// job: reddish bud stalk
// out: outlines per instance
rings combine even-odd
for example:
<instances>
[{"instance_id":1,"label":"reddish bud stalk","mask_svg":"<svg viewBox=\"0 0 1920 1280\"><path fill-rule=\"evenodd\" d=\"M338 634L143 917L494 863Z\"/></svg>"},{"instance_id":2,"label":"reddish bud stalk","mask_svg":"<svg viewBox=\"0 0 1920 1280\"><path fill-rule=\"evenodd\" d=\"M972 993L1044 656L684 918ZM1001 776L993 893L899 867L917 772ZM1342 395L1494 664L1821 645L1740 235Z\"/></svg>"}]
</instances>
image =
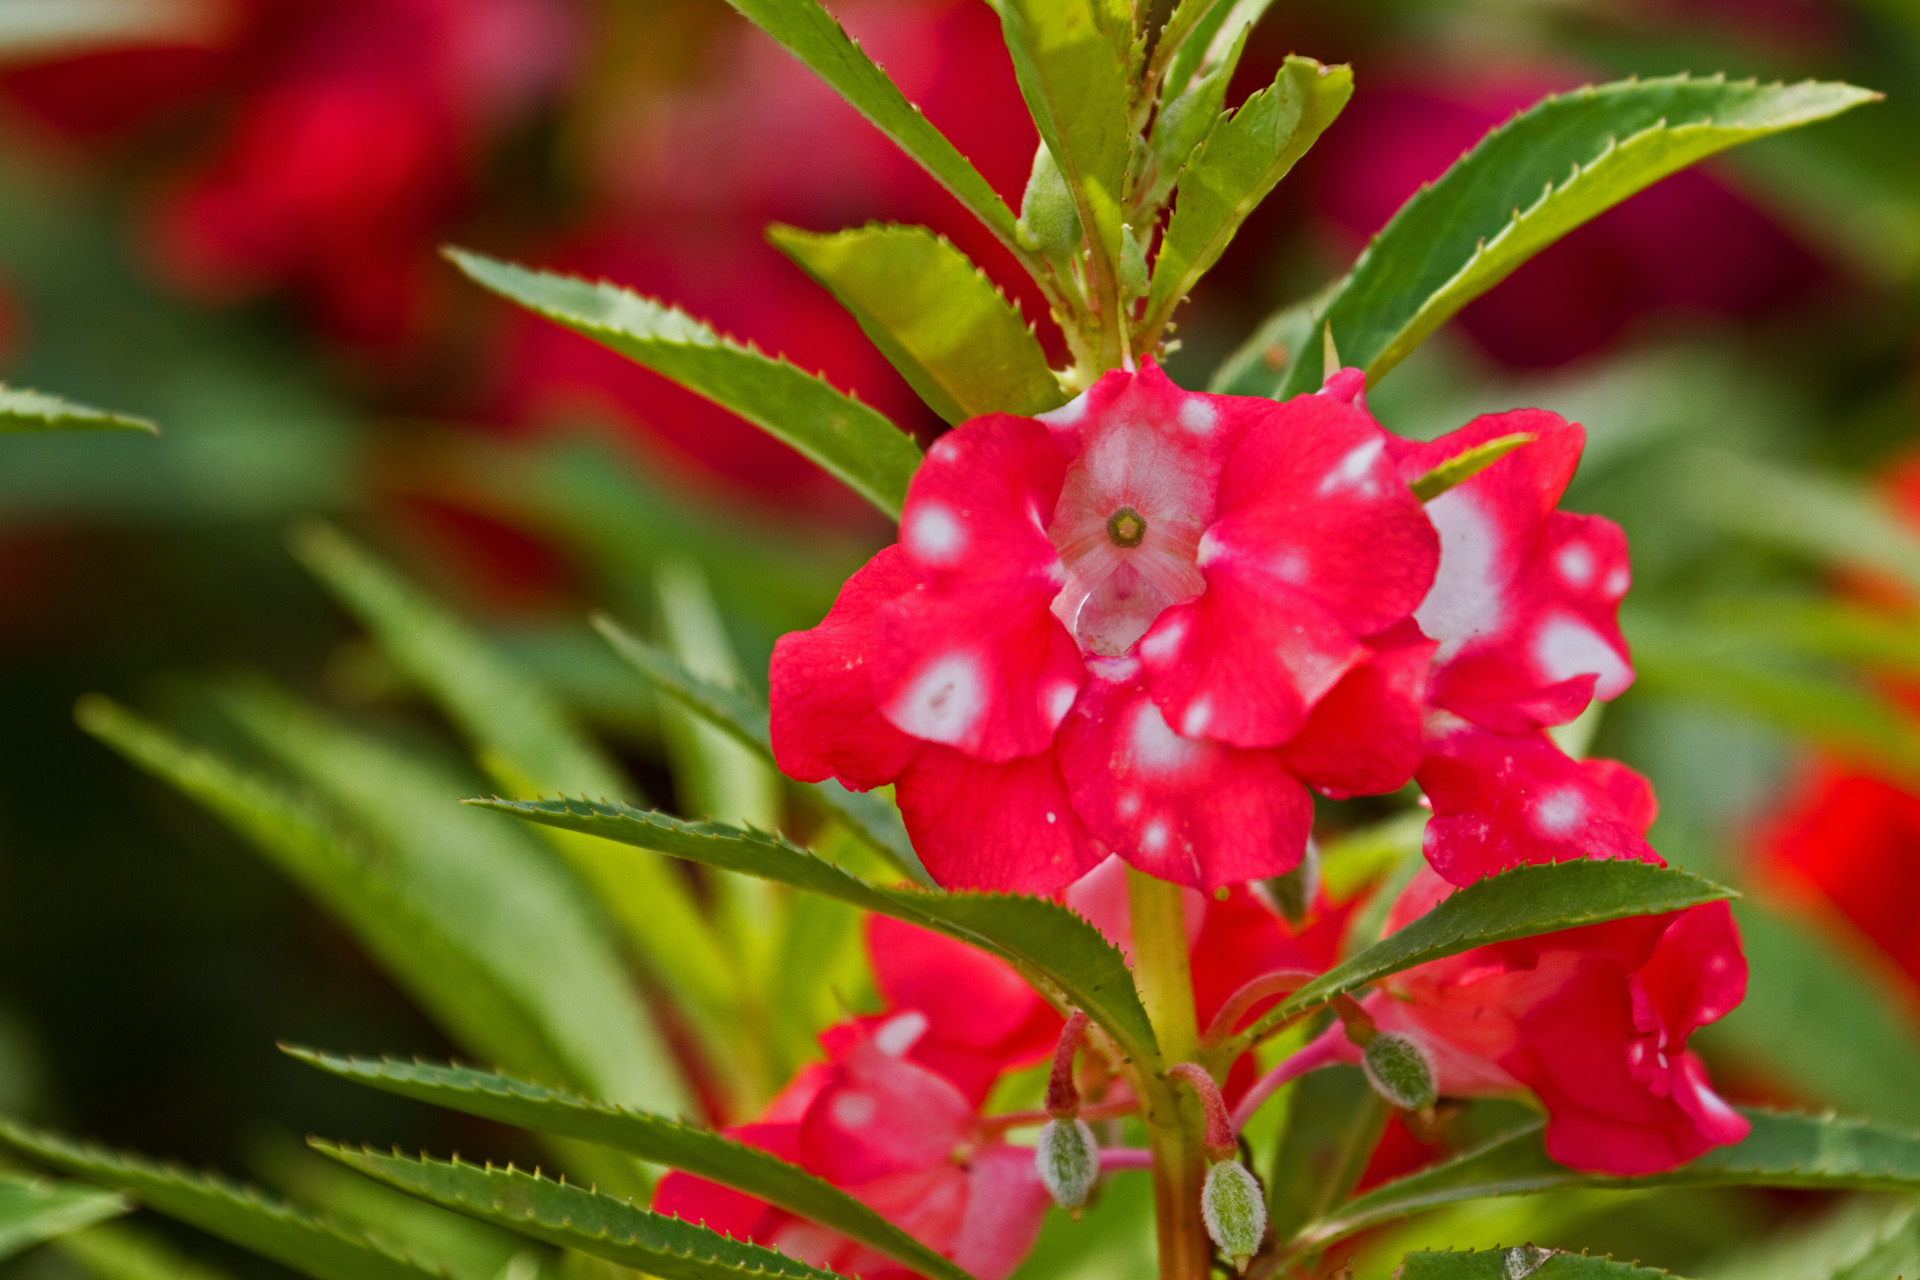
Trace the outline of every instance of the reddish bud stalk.
<instances>
[{"instance_id":1,"label":"reddish bud stalk","mask_svg":"<svg viewBox=\"0 0 1920 1280\"><path fill-rule=\"evenodd\" d=\"M1068 1018L1055 1047L1044 1108L1050 1117L1058 1120L1073 1119L1079 1115L1081 1100L1073 1075L1074 1058L1083 1040L1089 1020L1084 1012L1075 1010Z\"/></svg>"},{"instance_id":2,"label":"reddish bud stalk","mask_svg":"<svg viewBox=\"0 0 1920 1280\"><path fill-rule=\"evenodd\" d=\"M1235 991L1219 1009L1203 1037L1203 1044L1216 1045L1232 1035L1235 1028L1251 1009L1264 999L1289 994L1320 975L1304 970L1277 970L1251 979Z\"/></svg>"},{"instance_id":3,"label":"reddish bud stalk","mask_svg":"<svg viewBox=\"0 0 1920 1280\"><path fill-rule=\"evenodd\" d=\"M1228 1112L1218 1086L1210 1074L1199 1064L1188 1062L1169 1067L1169 1076L1187 1082L1194 1090L1202 1106L1205 1117L1204 1145L1209 1159L1214 1162L1235 1158L1238 1148Z\"/></svg>"},{"instance_id":4,"label":"reddish bud stalk","mask_svg":"<svg viewBox=\"0 0 1920 1280\"><path fill-rule=\"evenodd\" d=\"M1329 1003L1343 1024L1347 1038L1352 1044L1363 1049L1375 1039L1378 1033L1376 1024L1370 1014L1348 995L1339 995Z\"/></svg>"}]
</instances>

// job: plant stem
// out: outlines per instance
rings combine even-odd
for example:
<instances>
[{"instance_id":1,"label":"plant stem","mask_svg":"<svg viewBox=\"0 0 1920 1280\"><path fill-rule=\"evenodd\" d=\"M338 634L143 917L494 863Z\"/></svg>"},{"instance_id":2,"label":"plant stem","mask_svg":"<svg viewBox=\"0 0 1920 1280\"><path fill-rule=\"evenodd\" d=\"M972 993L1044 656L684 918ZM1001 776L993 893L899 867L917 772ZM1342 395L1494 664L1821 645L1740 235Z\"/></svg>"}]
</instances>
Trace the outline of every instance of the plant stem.
<instances>
[{"instance_id":1,"label":"plant stem","mask_svg":"<svg viewBox=\"0 0 1920 1280\"><path fill-rule=\"evenodd\" d=\"M1194 1009L1181 888L1129 869L1127 874L1136 982L1163 1055L1150 1074L1143 1063L1138 1086L1144 1105L1154 1163L1156 1214L1161 1280L1207 1280L1211 1267L1211 1246L1199 1208L1204 1175L1200 1107L1175 1087L1163 1064L1189 1061L1198 1052L1198 1028Z\"/></svg>"}]
</instances>

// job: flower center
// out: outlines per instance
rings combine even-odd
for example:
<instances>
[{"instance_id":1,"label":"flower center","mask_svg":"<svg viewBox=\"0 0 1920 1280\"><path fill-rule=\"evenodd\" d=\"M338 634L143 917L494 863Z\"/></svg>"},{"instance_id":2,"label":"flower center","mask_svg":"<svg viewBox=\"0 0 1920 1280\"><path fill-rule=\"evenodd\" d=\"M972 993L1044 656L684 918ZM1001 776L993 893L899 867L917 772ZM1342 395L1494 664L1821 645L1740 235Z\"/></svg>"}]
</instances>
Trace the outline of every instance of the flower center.
<instances>
[{"instance_id":1,"label":"flower center","mask_svg":"<svg viewBox=\"0 0 1920 1280\"><path fill-rule=\"evenodd\" d=\"M1124 548L1137 547L1142 541L1146 532L1146 523L1132 506L1123 506L1112 515L1106 523L1107 535L1114 545Z\"/></svg>"}]
</instances>

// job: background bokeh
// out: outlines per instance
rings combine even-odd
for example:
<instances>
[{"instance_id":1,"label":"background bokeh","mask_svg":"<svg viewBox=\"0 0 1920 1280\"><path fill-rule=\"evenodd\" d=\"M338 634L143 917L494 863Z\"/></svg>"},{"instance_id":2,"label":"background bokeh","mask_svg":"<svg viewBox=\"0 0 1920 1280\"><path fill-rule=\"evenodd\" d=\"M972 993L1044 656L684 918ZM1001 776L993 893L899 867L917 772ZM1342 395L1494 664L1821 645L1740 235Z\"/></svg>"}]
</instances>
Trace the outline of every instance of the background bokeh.
<instances>
[{"instance_id":1,"label":"background bokeh","mask_svg":"<svg viewBox=\"0 0 1920 1280\"><path fill-rule=\"evenodd\" d=\"M277 1054L275 1040L445 1055L451 1048L335 923L218 823L75 728L74 699L96 689L218 735L206 681L258 671L349 716L447 752L455 737L286 552L293 520L322 513L364 535L566 698L656 797L677 804L658 709L583 621L592 607L656 628L662 575L698 568L751 680L779 633L811 623L886 528L822 473L740 421L579 338L481 295L437 255L446 242L629 284L832 378L926 439L939 425L843 313L761 237L771 220L824 230L874 219L931 223L994 273L1057 344L1002 251L908 160L719 0L150 0L139 37L50 36L0 68L0 378L158 419L161 438L47 437L0 441L0 1110L283 1184L317 1176L292 1145L306 1131L516 1155L513 1136L333 1083ZM1633 541L1636 583L1626 620L1642 679L1600 722L1596 747L1651 774L1665 806L1654 844L1675 861L1741 885L1755 980L1748 1007L1702 1038L1732 1092L1920 1121L1909 1065L1920 1061L1920 727L1920 623L1912 612L1920 516L1920 202L1920 10L1905 0L1276 0L1241 67L1235 101L1294 51L1356 67L1354 103L1246 230L1185 315L1170 371L1196 387L1265 315L1325 284L1410 193L1515 110L1550 92L1635 73L1842 78L1886 92L1885 102L1667 180L1574 233L1474 305L1370 397L1389 429L1431 435L1481 411L1539 403L1587 424L1591 447L1567 505L1618 519ZM1035 146L991 12L980 0L850 0L835 12L1014 204ZM1458 1211L1449 1238L1554 1234L1686 1268L1758 1224L1819 1209L1810 1197L1725 1193L1505 1202ZM80 1275L73 1258L43 1249L6 1265L14 1275ZM238 1273L271 1270L183 1232L183 1248Z\"/></svg>"}]
</instances>

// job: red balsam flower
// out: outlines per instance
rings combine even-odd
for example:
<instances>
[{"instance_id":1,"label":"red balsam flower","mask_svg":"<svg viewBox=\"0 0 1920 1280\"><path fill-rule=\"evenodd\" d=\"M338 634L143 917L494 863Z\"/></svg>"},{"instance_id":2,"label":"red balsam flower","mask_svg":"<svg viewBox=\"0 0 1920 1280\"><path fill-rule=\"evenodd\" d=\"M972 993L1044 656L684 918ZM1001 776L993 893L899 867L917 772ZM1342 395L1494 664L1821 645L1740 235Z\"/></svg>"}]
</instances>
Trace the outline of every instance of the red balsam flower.
<instances>
[{"instance_id":1,"label":"red balsam flower","mask_svg":"<svg viewBox=\"0 0 1920 1280\"><path fill-rule=\"evenodd\" d=\"M1748 972L1732 917L1724 901L1675 913L1626 919L1476 949L1394 975L1362 1003L1381 1029L1412 1035L1433 1054L1439 1093L1453 1097L1498 1096L1530 1091L1546 1111L1545 1149L1560 1164L1584 1171L1627 1177L1662 1172L1747 1135L1749 1124L1713 1092L1702 1061L1685 1046L1691 1032L1730 1013L1744 997ZM1434 907L1452 888L1427 868L1405 890L1388 916L1395 930ZM1336 1023L1317 1047L1331 1058L1359 1063L1361 1054Z\"/></svg>"},{"instance_id":2,"label":"red balsam flower","mask_svg":"<svg viewBox=\"0 0 1920 1280\"><path fill-rule=\"evenodd\" d=\"M1284 402L1183 392L1149 362L1139 373L1112 372L1076 401L1037 420L996 414L968 421L935 443L908 490L900 540L853 577L821 626L780 640L772 665L774 747L784 771L808 780L833 776L858 790L892 782L917 849L942 885L1046 892L1061 888L1111 852L1160 878L1204 889L1285 873L1300 861L1313 813L1309 785L1333 796L1388 791L1406 783L1420 757L1420 695L1433 646L1411 621L1439 562L1439 539L1390 457L1389 438L1358 401L1359 371L1342 371L1323 392Z\"/></svg>"}]
</instances>

